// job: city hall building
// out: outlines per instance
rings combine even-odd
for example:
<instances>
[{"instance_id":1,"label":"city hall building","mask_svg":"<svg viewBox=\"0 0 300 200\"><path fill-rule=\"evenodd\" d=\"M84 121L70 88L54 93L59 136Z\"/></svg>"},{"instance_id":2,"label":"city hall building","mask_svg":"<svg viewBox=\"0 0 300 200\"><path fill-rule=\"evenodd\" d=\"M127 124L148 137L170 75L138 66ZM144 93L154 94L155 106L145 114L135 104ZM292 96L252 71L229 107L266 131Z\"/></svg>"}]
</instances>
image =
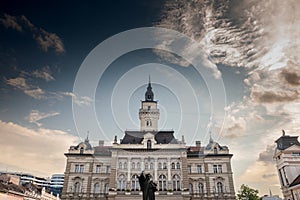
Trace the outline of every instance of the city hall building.
<instances>
[{"instance_id":1,"label":"city hall building","mask_svg":"<svg viewBox=\"0 0 300 200\"><path fill-rule=\"evenodd\" d=\"M218 199L235 199L232 168L231 167L231 159L233 155L229 153L228 147L220 145L211 138L207 145L202 146L200 141L195 141L195 146L186 146L184 139L179 140L174 137L174 131L166 131L158 129L158 122L160 113L155 100L150 81L149 82L145 96L145 100L141 102L141 107L139 110L140 130L134 131L125 131L123 138L119 140L115 137L112 146L105 146L103 141L99 141L99 145L92 147L89 142L88 138L76 146L71 146L66 154L67 160L62 199L106 199L117 200L142 199L140 188L138 180L138 176L143 171L150 174L152 179L157 185L158 190L155 194L156 200L205 199L213 200Z\"/></svg>"}]
</instances>

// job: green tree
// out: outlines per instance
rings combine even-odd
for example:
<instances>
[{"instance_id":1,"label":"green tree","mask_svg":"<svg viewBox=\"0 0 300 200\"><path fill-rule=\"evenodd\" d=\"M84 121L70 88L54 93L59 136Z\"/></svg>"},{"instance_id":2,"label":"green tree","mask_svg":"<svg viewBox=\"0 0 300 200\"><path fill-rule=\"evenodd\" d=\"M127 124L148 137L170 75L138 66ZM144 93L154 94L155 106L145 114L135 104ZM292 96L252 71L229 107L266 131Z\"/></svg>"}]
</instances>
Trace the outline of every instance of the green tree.
<instances>
[{"instance_id":1,"label":"green tree","mask_svg":"<svg viewBox=\"0 0 300 200\"><path fill-rule=\"evenodd\" d=\"M255 189L249 187L249 186L242 184L239 191L238 190L237 198L238 196L238 200L261 200L261 199L258 195L259 191Z\"/></svg>"}]
</instances>

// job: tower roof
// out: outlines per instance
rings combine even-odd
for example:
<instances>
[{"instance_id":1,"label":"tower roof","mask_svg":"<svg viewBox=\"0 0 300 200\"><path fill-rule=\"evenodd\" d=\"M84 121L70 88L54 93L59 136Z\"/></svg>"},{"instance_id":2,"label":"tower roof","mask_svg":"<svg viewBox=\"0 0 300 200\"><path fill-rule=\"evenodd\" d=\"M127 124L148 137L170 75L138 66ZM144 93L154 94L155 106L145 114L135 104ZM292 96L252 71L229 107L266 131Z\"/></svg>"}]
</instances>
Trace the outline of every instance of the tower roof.
<instances>
[{"instance_id":1,"label":"tower roof","mask_svg":"<svg viewBox=\"0 0 300 200\"><path fill-rule=\"evenodd\" d=\"M150 76L149 77L149 81L146 93L145 94L145 101L154 101L154 94L152 90Z\"/></svg>"}]
</instances>

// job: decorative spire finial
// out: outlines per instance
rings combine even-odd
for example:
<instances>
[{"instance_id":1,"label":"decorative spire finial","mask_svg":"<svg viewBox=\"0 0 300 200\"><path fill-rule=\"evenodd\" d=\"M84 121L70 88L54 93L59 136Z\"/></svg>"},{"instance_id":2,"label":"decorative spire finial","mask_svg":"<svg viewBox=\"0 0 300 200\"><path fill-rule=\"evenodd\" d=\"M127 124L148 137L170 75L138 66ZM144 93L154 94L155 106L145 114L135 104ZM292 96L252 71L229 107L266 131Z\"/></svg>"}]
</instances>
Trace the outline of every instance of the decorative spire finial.
<instances>
[{"instance_id":1,"label":"decorative spire finial","mask_svg":"<svg viewBox=\"0 0 300 200\"><path fill-rule=\"evenodd\" d=\"M149 77L149 81L146 93L145 94L145 101L153 101L154 97L154 94L152 90L151 83L150 74Z\"/></svg>"},{"instance_id":2,"label":"decorative spire finial","mask_svg":"<svg viewBox=\"0 0 300 200\"><path fill-rule=\"evenodd\" d=\"M212 135L210 130L209 134L210 132L210 138L209 142L212 143L215 141L212 139Z\"/></svg>"},{"instance_id":3,"label":"decorative spire finial","mask_svg":"<svg viewBox=\"0 0 300 200\"><path fill-rule=\"evenodd\" d=\"M89 131L87 131L87 136L85 140L87 142L89 142Z\"/></svg>"},{"instance_id":4,"label":"decorative spire finial","mask_svg":"<svg viewBox=\"0 0 300 200\"><path fill-rule=\"evenodd\" d=\"M283 136L285 136L285 130L283 128L282 131Z\"/></svg>"}]
</instances>

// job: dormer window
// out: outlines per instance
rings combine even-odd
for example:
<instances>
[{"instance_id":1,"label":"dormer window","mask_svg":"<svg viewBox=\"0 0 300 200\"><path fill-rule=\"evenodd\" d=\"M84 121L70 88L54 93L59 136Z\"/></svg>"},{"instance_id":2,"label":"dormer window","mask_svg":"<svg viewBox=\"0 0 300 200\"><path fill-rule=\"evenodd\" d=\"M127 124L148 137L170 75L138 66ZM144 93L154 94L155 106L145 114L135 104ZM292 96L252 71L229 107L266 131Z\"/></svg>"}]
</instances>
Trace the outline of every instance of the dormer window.
<instances>
[{"instance_id":1,"label":"dormer window","mask_svg":"<svg viewBox=\"0 0 300 200\"><path fill-rule=\"evenodd\" d=\"M147 149L151 149L152 147L152 145L151 140L148 140L147 143Z\"/></svg>"},{"instance_id":2,"label":"dormer window","mask_svg":"<svg viewBox=\"0 0 300 200\"><path fill-rule=\"evenodd\" d=\"M218 154L218 151L216 147L214 149L214 154Z\"/></svg>"},{"instance_id":3,"label":"dormer window","mask_svg":"<svg viewBox=\"0 0 300 200\"><path fill-rule=\"evenodd\" d=\"M82 146L80 149L80 154L83 154L84 150L84 148Z\"/></svg>"}]
</instances>

